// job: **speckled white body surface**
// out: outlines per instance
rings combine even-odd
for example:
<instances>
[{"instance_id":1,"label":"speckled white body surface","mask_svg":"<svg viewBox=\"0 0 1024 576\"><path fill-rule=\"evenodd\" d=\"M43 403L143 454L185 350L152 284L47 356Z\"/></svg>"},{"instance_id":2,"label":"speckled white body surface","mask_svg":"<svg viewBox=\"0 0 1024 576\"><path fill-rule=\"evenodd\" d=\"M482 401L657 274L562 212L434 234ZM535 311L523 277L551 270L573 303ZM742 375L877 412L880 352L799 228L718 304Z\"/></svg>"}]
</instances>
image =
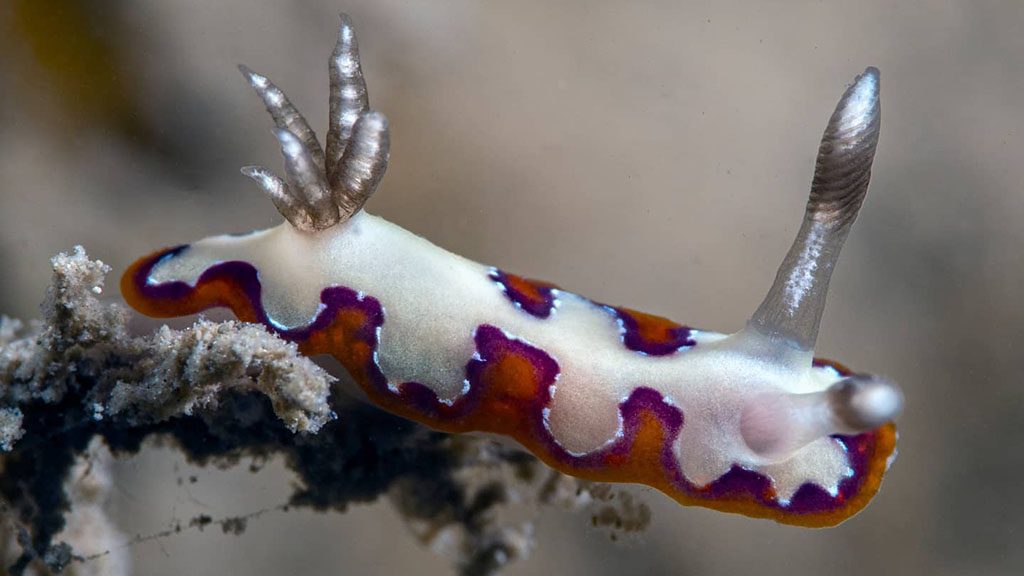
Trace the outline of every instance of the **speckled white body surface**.
<instances>
[{"instance_id":1,"label":"speckled white body surface","mask_svg":"<svg viewBox=\"0 0 1024 576\"><path fill-rule=\"evenodd\" d=\"M534 317L517 308L489 276L490 268L446 251L382 219L360 212L347 222L318 233L301 232L288 223L244 236L219 236L200 240L178 255L158 263L148 281L156 283L178 280L194 285L203 271L220 262L242 259L257 268L263 291L263 308L280 328L306 326L319 312L321 291L333 285L345 286L379 299L386 316L379 336L378 363L390 383L416 381L432 389L442 401L452 401L466 392L466 365L476 351L473 336L478 325L490 324L545 351L556 360L561 370L545 420L556 442L572 454L585 454L605 446L622 433L619 406L635 388L643 386L657 390L684 414L684 427L673 448L681 473L699 487L718 479L735 464L764 474L773 482L780 503L785 504L802 484L811 482L834 494L840 481L852 473L843 445L828 436L820 437L780 461L772 461L751 451L740 432L740 417L749 401L773 392L798 393L821 392L841 379L835 369L811 367L811 353L771 346L757 331L745 330L731 336L694 330L695 346L667 356L647 356L624 347L619 322L610 311L570 292L557 291L557 309L546 319Z\"/></svg>"}]
</instances>

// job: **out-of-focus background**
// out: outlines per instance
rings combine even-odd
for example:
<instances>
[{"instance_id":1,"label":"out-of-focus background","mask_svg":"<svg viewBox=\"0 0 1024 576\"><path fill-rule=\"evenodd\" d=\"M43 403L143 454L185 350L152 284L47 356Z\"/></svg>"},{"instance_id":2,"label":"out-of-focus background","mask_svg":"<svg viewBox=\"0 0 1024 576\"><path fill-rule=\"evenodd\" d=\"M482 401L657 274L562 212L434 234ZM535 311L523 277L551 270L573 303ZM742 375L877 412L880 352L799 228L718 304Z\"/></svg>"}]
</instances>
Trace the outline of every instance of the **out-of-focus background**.
<instances>
[{"instance_id":1,"label":"out-of-focus background","mask_svg":"<svg viewBox=\"0 0 1024 576\"><path fill-rule=\"evenodd\" d=\"M908 395L897 460L874 503L839 528L814 531L676 505L650 492L655 521L641 540L619 547L575 515L548 509L537 526L537 550L509 573L674 574L1019 574L1024 572L1024 303L1024 3L908 2L565 1L237 0L7 0L0 13L0 312L32 318L49 276L48 257L79 243L120 272L133 259L156 248L212 234L270 226L280 217L237 167L254 163L281 166L269 118L234 67L244 62L278 83L318 129L326 125L326 60L335 39L337 11L347 11L355 21L373 106L388 114L392 128L392 167L369 209L457 253L559 284L574 291L724 332L740 328L769 285L800 220L822 128L845 85L868 64L882 70L883 129L869 196L835 275L817 353L899 380ZM388 504L378 503L342 513L274 512L252 520L242 536L195 530L129 547L138 574L446 574L450 563L417 544ZM118 465L112 511L127 535L154 533L198 512L222 517L280 504L289 494L290 478L276 462L261 471L192 469L169 450L153 449ZM118 299L114 274L106 295Z\"/></svg>"}]
</instances>

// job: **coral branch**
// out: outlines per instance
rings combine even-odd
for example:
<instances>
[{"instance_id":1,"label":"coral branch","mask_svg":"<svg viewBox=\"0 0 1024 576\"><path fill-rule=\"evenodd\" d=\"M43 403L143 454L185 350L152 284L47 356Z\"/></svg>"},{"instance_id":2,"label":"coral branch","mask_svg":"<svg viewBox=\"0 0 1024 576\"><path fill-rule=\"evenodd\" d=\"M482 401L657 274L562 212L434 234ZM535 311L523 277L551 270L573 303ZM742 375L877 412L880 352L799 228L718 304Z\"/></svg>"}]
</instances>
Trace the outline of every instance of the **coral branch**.
<instances>
[{"instance_id":1,"label":"coral branch","mask_svg":"<svg viewBox=\"0 0 1024 576\"><path fill-rule=\"evenodd\" d=\"M111 416L131 426L161 422L180 415L192 415L197 408L211 408L226 391L258 391L270 400L276 414L292 431L317 432L333 415L327 401L333 379L312 361L298 354L296 347L273 336L259 326L234 322L216 323L200 320L188 331L174 331L164 327L153 336L130 338L125 327L127 314L120 306L103 305L94 297L102 292L104 275L110 269L100 261L90 261L80 246L70 255L61 253L53 259L54 278L42 307L43 323L37 333L13 341L18 324L4 318L0 337L8 340L0 353L0 402L6 404L0 417L0 439L15 439L25 431L20 430L19 405L41 401L55 405L73 392L90 403L93 420Z\"/></svg>"}]
</instances>

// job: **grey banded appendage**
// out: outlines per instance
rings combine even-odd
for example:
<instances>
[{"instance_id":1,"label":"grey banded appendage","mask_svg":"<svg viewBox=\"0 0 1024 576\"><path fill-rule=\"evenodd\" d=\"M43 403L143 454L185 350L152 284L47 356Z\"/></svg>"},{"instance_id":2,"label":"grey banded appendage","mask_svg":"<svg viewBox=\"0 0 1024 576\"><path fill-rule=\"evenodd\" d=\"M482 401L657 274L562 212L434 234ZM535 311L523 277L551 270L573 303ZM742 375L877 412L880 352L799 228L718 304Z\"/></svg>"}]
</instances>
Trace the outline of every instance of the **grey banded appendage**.
<instances>
[{"instance_id":1,"label":"grey banded appendage","mask_svg":"<svg viewBox=\"0 0 1024 576\"><path fill-rule=\"evenodd\" d=\"M866 195L880 130L879 70L869 66L844 93L829 121L820 144L811 190L802 224L792 245L781 264L770 290L748 323L747 332L758 334L758 340L781 355L802 356L807 362L815 345L825 304L829 281L840 252ZM903 397L898 385L884 378L870 375L854 375L845 378L820 393L776 395L751 402L744 414L744 437L755 452L767 456L788 454L818 437L836 433L853 434L871 430L896 417L902 409ZM776 423L782 421L800 423L783 431Z\"/></svg>"},{"instance_id":2,"label":"grey banded appendage","mask_svg":"<svg viewBox=\"0 0 1024 576\"><path fill-rule=\"evenodd\" d=\"M272 200L283 217L296 228L308 232L323 230L345 221L358 212L377 188L387 168L390 145L388 123L385 115L369 108L366 88L360 65L357 43L350 19L342 13L336 45L329 62L330 106L326 151L321 147L313 130L280 89L266 78L243 66L238 67L263 101L275 124L275 134L280 143L285 166L285 179L280 178L263 166L242 167L242 173L251 178Z\"/></svg>"}]
</instances>

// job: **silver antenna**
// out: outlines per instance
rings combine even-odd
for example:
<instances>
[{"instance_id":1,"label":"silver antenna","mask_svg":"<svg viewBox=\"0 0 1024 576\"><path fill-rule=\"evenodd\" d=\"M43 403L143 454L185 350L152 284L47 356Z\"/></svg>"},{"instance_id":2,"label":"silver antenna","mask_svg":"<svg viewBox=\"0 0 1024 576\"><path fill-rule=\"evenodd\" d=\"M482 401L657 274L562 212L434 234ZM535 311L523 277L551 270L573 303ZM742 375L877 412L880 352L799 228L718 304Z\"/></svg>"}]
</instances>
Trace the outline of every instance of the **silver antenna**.
<instances>
[{"instance_id":1,"label":"silver antenna","mask_svg":"<svg viewBox=\"0 0 1024 576\"><path fill-rule=\"evenodd\" d=\"M750 321L750 325L773 339L781 338L802 350L813 350L825 304L829 281L840 252L867 192L880 127L879 70L870 66L859 76L843 95L829 121L820 144L814 176L803 222L794 242L779 268L773 285Z\"/></svg>"}]
</instances>

